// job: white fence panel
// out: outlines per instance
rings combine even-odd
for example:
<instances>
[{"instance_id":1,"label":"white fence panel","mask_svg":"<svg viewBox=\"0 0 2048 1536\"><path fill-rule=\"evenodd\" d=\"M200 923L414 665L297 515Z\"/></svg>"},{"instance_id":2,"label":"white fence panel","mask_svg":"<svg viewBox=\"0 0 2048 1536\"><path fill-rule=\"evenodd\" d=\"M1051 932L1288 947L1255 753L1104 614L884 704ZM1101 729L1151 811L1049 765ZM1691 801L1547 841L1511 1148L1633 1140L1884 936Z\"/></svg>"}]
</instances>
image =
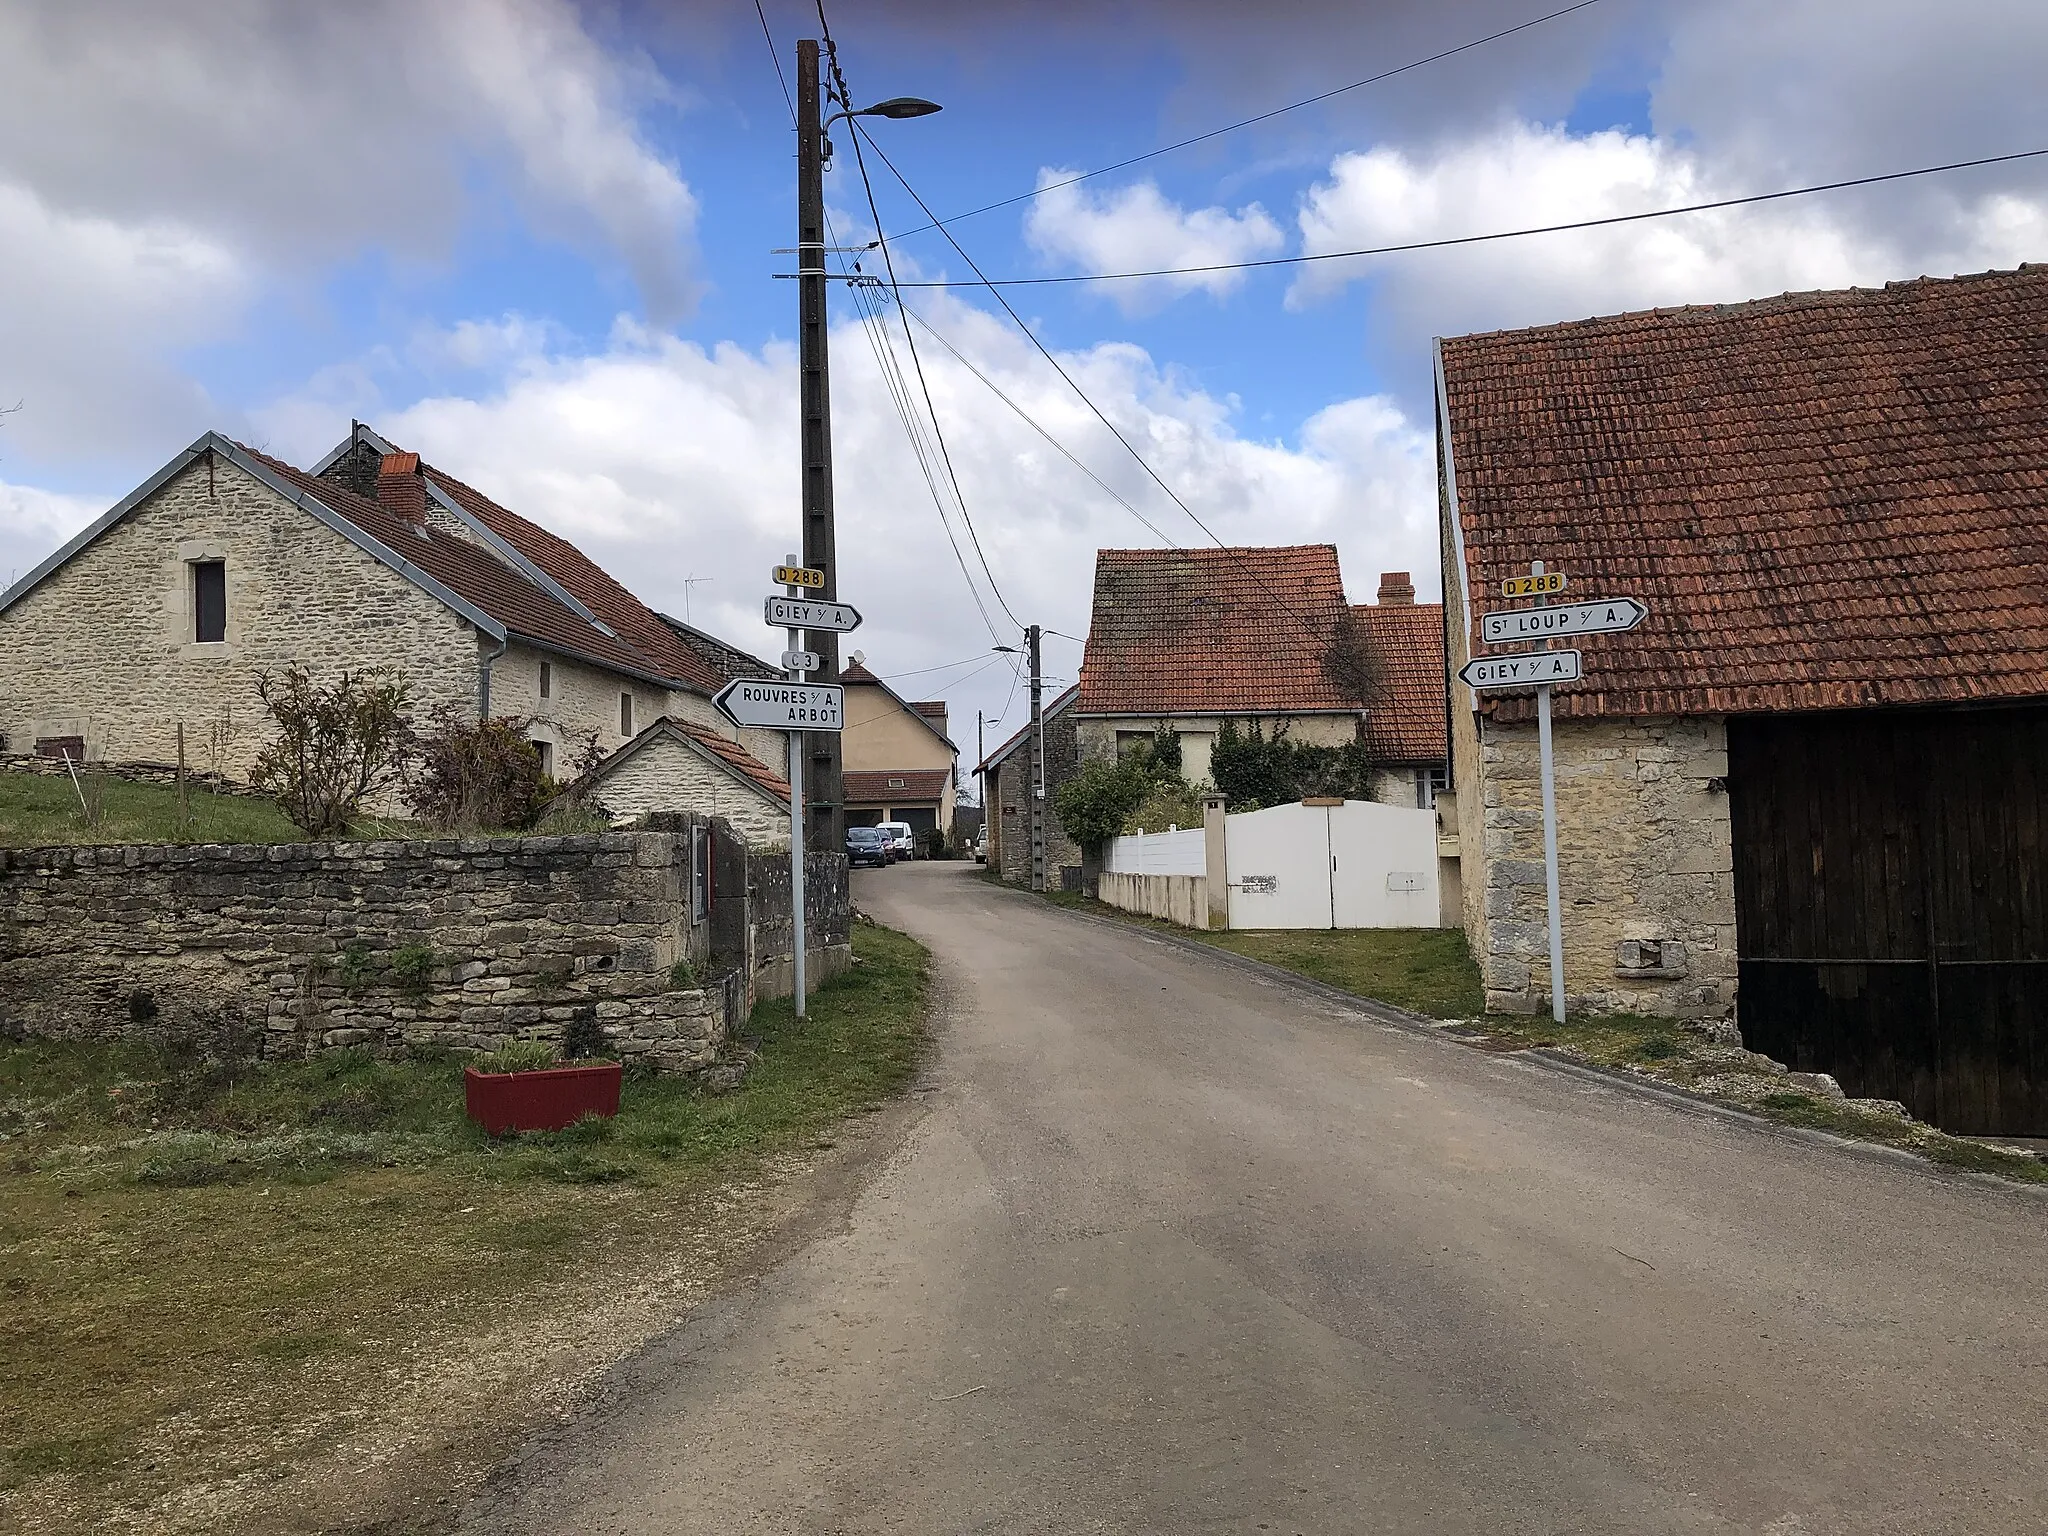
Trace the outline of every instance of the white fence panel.
<instances>
[{"instance_id":1,"label":"white fence panel","mask_svg":"<svg viewBox=\"0 0 2048 1536\"><path fill-rule=\"evenodd\" d=\"M1205 831L1200 827L1160 833L1127 835L1112 840L1103 868L1110 873L1137 875L1180 875L1201 876L1206 874Z\"/></svg>"},{"instance_id":2,"label":"white fence panel","mask_svg":"<svg viewBox=\"0 0 2048 1536\"><path fill-rule=\"evenodd\" d=\"M1440 926L1437 874L1437 830L1434 812L1359 801L1328 808L1335 928L1400 928Z\"/></svg>"},{"instance_id":3,"label":"white fence panel","mask_svg":"<svg viewBox=\"0 0 2048 1536\"><path fill-rule=\"evenodd\" d=\"M1324 808L1292 804L1226 816L1229 927L1234 928L1329 928L1332 924L1332 891L1330 875L1328 817Z\"/></svg>"}]
</instances>

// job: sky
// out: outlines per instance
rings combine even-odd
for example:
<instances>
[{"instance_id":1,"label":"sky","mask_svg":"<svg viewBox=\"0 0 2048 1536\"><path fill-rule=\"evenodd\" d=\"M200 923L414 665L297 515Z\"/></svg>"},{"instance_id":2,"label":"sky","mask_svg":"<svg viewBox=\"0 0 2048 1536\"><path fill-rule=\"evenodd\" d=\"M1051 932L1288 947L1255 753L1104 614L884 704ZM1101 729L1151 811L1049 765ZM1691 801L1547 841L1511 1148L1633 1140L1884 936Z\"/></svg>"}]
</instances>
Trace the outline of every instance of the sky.
<instances>
[{"instance_id":1,"label":"sky","mask_svg":"<svg viewBox=\"0 0 2048 1536\"><path fill-rule=\"evenodd\" d=\"M1067 275L1320 253L1599 217L2048 146L2048 5L2012 0L1604 0L1331 99L1067 186L1052 185L1534 20L1570 0L982 0L837 0L824 11L854 100L926 96L942 114L872 124L865 186L843 123L825 187L835 239L853 247L888 231L896 279L909 286L867 317L835 283L831 350L841 594L867 617L848 645L908 697L944 697L969 766L981 711L992 747L1024 717L1010 646L1041 623L1050 689L1074 680L1097 547L1334 541L1352 601L1371 601L1382 570L1409 569L1426 600L1438 592L1430 337L2048 261L2048 158L1700 215L1441 250L1187 277L1007 289L1030 338L973 278ZM0 565L18 575L210 428L308 465L362 421L582 546L652 604L770 656L782 641L759 621L770 568L798 543L794 245L795 149L786 95L798 38L820 36L815 3L739 0L685 5L472 0L309 7L282 0L33 0L0 8ZM927 480L897 390L945 446ZM883 153L960 243L932 229Z\"/></svg>"}]
</instances>

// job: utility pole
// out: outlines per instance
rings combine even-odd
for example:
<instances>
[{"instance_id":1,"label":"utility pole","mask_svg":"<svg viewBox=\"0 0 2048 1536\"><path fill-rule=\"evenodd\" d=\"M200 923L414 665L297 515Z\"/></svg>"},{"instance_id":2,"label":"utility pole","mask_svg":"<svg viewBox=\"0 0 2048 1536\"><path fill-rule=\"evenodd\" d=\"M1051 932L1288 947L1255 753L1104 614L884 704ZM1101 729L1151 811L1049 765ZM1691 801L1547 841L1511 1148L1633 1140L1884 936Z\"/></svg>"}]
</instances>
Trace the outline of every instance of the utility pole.
<instances>
[{"instance_id":1,"label":"utility pole","mask_svg":"<svg viewBox=\"0 0 2048 1536\"><path fill-rule=\"evenodd\" d=\"M1028 645L1030 677L1031 781L1030 822L1032 890L1040 892L1046 891L1046 855L1044 822L1046 789L1043 728L1041 671L1041 627L1033 623L1026 631Z\"/></svg>"},{"instance_id":2,"label":"utility pole","mask_svg":"<svg viewBox=\"0 0 2048 1536\"><path fill-rule=\"evenodd\" d=\"M820 45L815 39L797 42L798 171L802 542L803 565L824 572L825 588L808 596L837 598L836 542L831 453L823 174L826 141L822 124ZM844 851L843 774L839 733L812 732L804 739L810 787L808 846L814 851ZM832 631L807 631L807 648L819 658L812 681L835 684L839 681L839 635Z\"/></svg>"}]
</instances>

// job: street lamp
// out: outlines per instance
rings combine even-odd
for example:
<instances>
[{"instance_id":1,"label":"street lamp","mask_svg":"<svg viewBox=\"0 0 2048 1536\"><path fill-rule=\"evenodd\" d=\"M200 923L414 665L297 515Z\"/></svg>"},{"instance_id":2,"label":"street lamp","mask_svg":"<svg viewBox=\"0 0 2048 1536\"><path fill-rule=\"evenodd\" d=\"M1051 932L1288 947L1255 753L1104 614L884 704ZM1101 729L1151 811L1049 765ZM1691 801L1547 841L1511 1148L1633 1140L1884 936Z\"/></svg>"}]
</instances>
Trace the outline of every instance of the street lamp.
<instances>
[{"instance_id":1,"label":"street lamp","mask_svg":"<svg viewBox=\"0 0 2048 1536\"><path fill-rule=\"evenodd\" d=\"M862 109L838 112L826 119L823 128L829 129L832 123L842 118L870 115L899 120L927 116L943 110L941 105L921 98L909 97L894 97Z\"/></svg>"}]
</instances>

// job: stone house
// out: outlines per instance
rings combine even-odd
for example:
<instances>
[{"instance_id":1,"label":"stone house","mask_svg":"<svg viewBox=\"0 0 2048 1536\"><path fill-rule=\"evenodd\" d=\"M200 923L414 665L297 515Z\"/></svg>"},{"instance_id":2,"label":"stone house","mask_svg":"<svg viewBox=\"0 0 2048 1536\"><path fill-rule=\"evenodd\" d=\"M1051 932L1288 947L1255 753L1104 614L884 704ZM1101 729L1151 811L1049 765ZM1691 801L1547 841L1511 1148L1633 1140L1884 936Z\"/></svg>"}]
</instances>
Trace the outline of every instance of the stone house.
<instances>
[{"instance_id":1,"label":"stone house","mask_svg":"<svg viewBox=\"0 0 2048 1536\"><path fill-rule=\"evenodd\" d=\"M907 701L856 659L843 669L845 728L842 735L843 795L848 825L874 825L887 821L907 823L920 836L936 827L952 833L958 749L947 736L947 708L943 701Z\"/></svg>"},{"instance_id":2,"label":"stone house","mask_svg":"<svg viewBox=\"0 0 2048 1536\"><path fill-rule=\"evenodd\" d=\"M309 473L209 432L0 596L0 729L8 751L54 753L69 744L112 762L172 763L181 729L191 766L242 779L270 731L256 685L262 674L300 665L320 677L348 668L389 667L408 683L415 716L523 716L548 771L565 775L586 743L612 753L662 716L733 737L768 781L780 777L757 760L783 748L775 732L735 732L710 703L728 674L573 546L360 425Z\"/></svg>"},{"instance_id":3,"label":"stone house","mask_svg":"<svg viewBox=\"0 0 2048 1536\"><path fill-rule=\"evenodd\" d=\"M988 866L1004 881L1029 885L1032 874L1030 823L1031 787L1030 727L1028 723L989 754L977 768L982 778L986 814ZM1044 742L1046 791L1044 827L1048 887L1060 888L1065 870L1072 870L1071 882L1078 883L1082 860L1081 849L1064 831L1053 803L1058 788L1080 764L1074 708L1080 689L1075 684L1041 707L1041 728Z\"/></svg>"},{"instance_id":4,"label":"stone house","mask_svg":"<svg viewBox=\"0 0 2048 1536\"><path fill-rule=\"evenodd\" d=\"M1106 757L1168 725L1180 738L1184 776L1193 786L1208 783L1211 746L1224 719L1287 730L1294 740L1322 746L1364 740L1375 758L1374 800L1426 809L1445 780L1441 606L1415 603L1415 590L1405 571L1383 575L1376 605L1348 605L1334 545L1260 548L1098 550L1092 614L1074 710L1080 759ZM1347 630L1361 635L1377 657L1381 675L1370 699L1353 698L1325 662L1334 640Z\"/></svg>"},{"instance_id":5,"label":"stone house","mask_svg":"<svg viewBox=\"0 0 2048 1536\"><path fill-rule=\"evenodd\" d=\"M1466 927L1494 1011L1532 1011L1549 990L1535 707L1527 694L1475 694L1456 679L1487 613L1518 606L1501 588L1538 558L1570 583L1561 600L1636 597L1650 612L1634 632L1575 637L1584 680L1552 691L1565 987L1571 1006L1736 1021L1747 1044L1957 1130L2048 1133L2048 1126L2048 655L2048 265L2014 271L1645 313L1439 341L1436 372L1455 805Z\"/></svg>"},{"instance_id":6,"label":"stone house","mask_svg":"<svg viewBox=\"0 0 2048 1536\"><path fill-rule=\"evenodd\" d=\"M753 849L788 849L790 841L790 784L729 738L694 722L662 717L605 760L592 775L588 795L616 817L628 821L687 805L699 814L721 818Z\"/></svg>"}]
</instances>

